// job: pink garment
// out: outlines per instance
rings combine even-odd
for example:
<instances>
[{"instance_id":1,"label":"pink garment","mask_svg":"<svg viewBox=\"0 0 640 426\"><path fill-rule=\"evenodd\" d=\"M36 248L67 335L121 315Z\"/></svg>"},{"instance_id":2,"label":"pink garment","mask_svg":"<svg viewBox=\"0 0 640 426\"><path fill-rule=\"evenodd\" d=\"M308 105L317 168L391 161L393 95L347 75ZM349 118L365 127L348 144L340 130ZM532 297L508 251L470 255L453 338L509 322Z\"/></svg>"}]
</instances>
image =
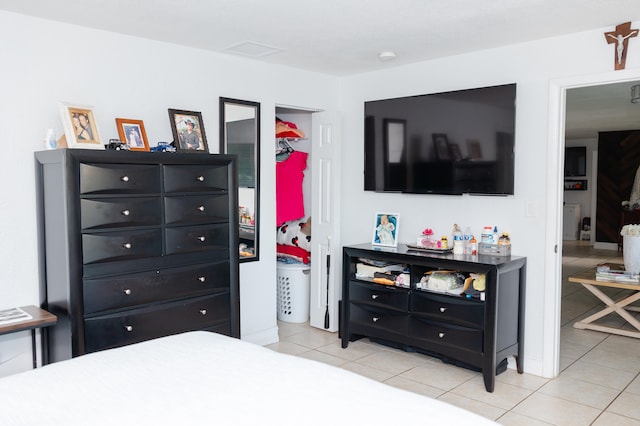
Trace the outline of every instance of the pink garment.
<instances>
[{"instance_id":1,"label":"pink garment","mask_svg":"<svg viewBox=\"0 0 640 426\"><path fill-rule=\"evenodd\" d=\"M305 216L302 184L308 155L307 152L293 151L286 160L276 163L276 209L277 227L286 222L292 220L298 219Z\"/></svg>"}]
</instances>

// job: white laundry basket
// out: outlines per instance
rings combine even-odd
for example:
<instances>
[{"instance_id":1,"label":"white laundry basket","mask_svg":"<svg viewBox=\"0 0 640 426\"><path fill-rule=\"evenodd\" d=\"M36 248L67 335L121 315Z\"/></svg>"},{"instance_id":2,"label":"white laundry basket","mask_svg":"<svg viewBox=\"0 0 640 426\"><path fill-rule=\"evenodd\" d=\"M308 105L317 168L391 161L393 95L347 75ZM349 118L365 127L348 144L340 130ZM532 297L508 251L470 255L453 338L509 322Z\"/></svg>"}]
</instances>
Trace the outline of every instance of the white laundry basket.
<instances>
[{"instance_id":1,"label":"white laundry basket","mask_svg":"<svg viewBox=\"0 0 640 426\"><path fill-rule=\"evenodd\" d=\"M301 323L309 320L310 268L308 265L300 264L289 264L278 262L277 271L277 316L278 320L294 323Z\"/></svg>"}]
</instances>

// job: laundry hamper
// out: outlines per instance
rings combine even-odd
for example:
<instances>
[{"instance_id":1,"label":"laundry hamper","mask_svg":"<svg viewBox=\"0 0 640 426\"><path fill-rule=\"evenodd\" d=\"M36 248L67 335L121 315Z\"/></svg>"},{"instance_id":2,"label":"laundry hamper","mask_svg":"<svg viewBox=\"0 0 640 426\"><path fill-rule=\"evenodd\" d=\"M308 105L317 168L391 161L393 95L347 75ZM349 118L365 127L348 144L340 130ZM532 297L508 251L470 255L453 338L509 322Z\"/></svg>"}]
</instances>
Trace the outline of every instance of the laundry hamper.
<instances>
[{"instance_id":1,"label":"laundry hamper","mask_svg":"<svg viewBox=\"0 0 640 426\"><path fill-rule=\"evenodd\" d=\"M310 266L302 264L289 264L278 262L277 271L277 316L278 320L294 323L301 323L309 320L310 272Z\"/></svg>"}]
</instances>

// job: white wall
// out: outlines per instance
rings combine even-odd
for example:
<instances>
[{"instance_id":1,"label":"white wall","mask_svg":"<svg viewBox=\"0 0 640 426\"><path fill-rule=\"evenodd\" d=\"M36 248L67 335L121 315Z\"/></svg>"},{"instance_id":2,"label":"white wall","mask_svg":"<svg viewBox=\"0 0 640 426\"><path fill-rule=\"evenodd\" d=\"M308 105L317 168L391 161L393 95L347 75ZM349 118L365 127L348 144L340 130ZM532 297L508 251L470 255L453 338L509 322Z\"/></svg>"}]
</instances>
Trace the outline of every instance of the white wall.
<instances>
[{"instance_id":1,"label":"white wall","mask_svg":"<svg viewBox=\"0 0 640 426\"><path fill-rule=\"evenodd\" d=\"M275 221L275 172L274 137L275 104L281 104L318 109L335 110L339 98L336 78L204 51L32 18L0 11L0 55L2 62L0 69L0 132L3 150L0 178L6 183L0 202L0 260L0 307L38 305L40 301L38 286L34 164L33 153L43 148L43 141L47 128L54 128L58 136L64 133L58 107L59 101L93 105L101 139L117 138L115 117L143 119L150 144L172 139L167 109L172 108L202 112L210 152L218 153L218 98L222 96L260 102L262 115L260 261L241 264L240 268L241 306L241 327L243 339L265 344L277 341L276 308ZM0 336L0 376L30 368L31 353L29 332Z\"/></svg>"},{"instance_id":2,"label":"white wall","mask_svg":"<svg viewBox=\"0 0 640 426\"><path fill-rule=\"evenodd\" d=\"M559 112L565 110L551 88L572 83L575 76L606 74L607 79L612 80L613 61L612 46L606 43L602 34L612 28L602 28L588 32L488 50L344 78L342 85L344 135L343 157L351 159L344 164L342 172L343 191L341 200L343 212L360 212L356 215L345 214L342 218L342 243L346 245L369 241L374 211L391 206L401 217L399 241L413 241L418 233L426 227L433 228L437 234L450 232L454 222L479 233L484 225L497 225L499 229L510 233L514 254L528 257L524 369L530 373L549 376L554 374L554 352L558 347L553 331L559 314L553 308L558 291L561 250L553 251L560 243L562 175L559 162L564 143L562 123L558 122ZM517 83L516 143L515 152L515 195L507 197L381 194L363 191L363 101L511 83ZM638 68L640 64L640 43L630 44L626 68Z\"/></svg>"}]
</instances>

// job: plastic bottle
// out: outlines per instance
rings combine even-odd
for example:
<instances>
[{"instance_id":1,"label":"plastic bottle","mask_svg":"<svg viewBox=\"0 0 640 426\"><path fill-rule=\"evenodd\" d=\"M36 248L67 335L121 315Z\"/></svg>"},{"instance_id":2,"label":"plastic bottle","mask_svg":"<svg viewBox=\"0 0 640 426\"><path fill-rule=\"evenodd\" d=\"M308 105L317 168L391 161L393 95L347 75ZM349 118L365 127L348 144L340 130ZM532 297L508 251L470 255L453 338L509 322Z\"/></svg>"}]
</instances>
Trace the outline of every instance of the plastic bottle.
<instances>
[{"instance_id":1,"label":"plastic bottle","mask_svg":"<svg viewBox=\"0 0 640 426\"><path fill-rule=\"evenodd\" d=\"M499 235L497 226L494 226L493 233L493 235L492 240L493 240L492 244L498 244Z\"/></svg>"},{"instance_id":2,"label":"plastic bottle","mask_svg":"<svg viewBox=\"0 0 640 426\"><path fill-rule=\"evenodd\" d=\"M463 236L463 246L464 254L471 254L470 245L472 234L471 228L467 226L465 229Z\"/></svg>"},{"instance_id":3,"label":"plastic bottle","mask_svg":"<svg viewBox=\"0 0 640 426\"><path fill-rule=\"evenodd\" d=\"M474 256L478 254L478 244L476 239L473 235L470 241L470 254Z\"/></svg>"},{"instance_id":4,"label":"plastic bottle","mask_svg":"<svg viewBox=\"0 0 640 426\"><path fill-rule=\"evenodd\" d=\"M57 142L54 130L52 129L48 129L46 135L44 142L45 144L45 149L56 149L57 147Z\"/></svg>"}]
</instances>

